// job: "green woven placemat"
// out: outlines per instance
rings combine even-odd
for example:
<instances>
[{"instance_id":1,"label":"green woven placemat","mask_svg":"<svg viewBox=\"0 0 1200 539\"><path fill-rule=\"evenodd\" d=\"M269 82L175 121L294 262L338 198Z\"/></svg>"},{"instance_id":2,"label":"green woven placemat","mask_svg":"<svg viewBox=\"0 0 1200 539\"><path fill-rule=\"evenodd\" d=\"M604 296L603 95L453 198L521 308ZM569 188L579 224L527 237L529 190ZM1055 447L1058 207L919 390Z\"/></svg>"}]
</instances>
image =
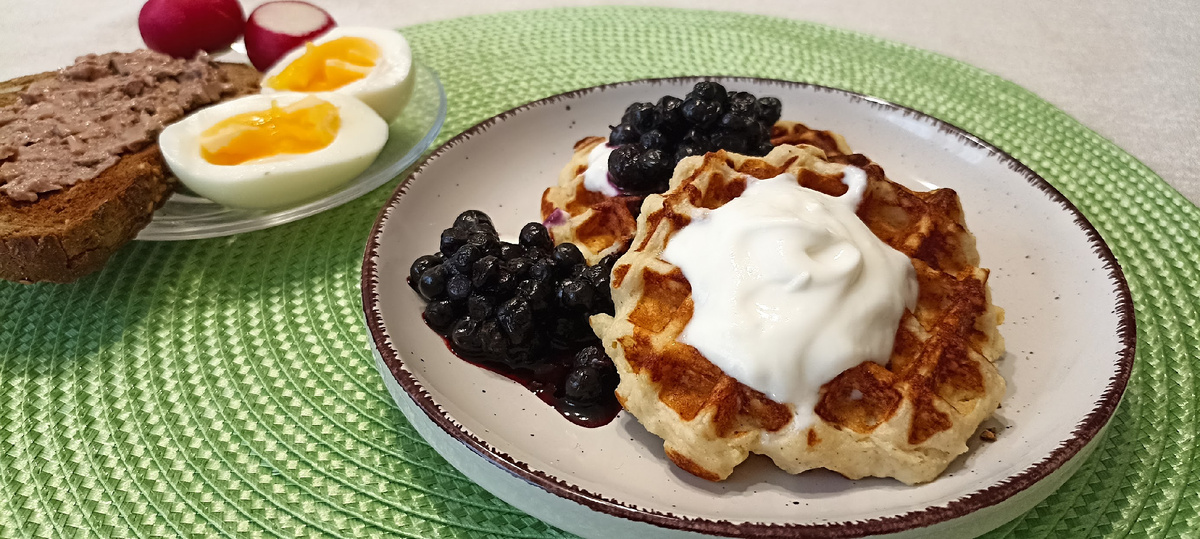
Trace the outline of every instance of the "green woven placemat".
<instances>
[{"instance_id":1,"label":"green woven placemat","mask_svg":"<svg viewBox=\"0 0 1200 539\"><path fill-rule=\"evenodd\" d=\"M375 370L361 320L359 269L364 242L376 214L397 182L354 202L300 222L230 238L172 243L133 242L102 273L68 286L0 284L0 536L248 536L557 537L566 535L497 500L459 474L426 445L395 409ZM512 13L425 24L404 30L419 57L442 74L451 108L440 142L498 112L547 95L601 83L648 77L712 74L781 78L846 88L912 107L964 128L1005 150L1047 178L1085 213L1118 256L1134 294L1139 348L1134 376L1107 438L1074 478L1035 509L990 537L1136 536L1176 537L1200 531L1200 489L1197 485L1198 334L1200 211L1135 159L1028 92L1006 81L950 59L884 41L810 24L753 16L651 9L605 8Z\"/></svg>"}]
</instances>

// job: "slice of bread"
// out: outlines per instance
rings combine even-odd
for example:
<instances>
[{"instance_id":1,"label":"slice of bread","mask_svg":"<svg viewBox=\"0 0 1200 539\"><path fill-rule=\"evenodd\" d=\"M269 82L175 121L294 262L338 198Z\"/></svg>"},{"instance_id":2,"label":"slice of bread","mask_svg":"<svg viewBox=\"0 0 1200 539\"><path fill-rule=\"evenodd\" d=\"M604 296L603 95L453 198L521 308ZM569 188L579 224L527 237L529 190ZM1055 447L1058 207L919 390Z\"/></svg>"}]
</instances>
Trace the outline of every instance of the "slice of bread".
<instances>
[{"instance_id":1,"label":"slice of bread","mask_svg":"<svg viewBox=\"0 0 1200 539\"><path fill-rule=\"evenodd\" d=\"M139 151L125 155L114 165L93 179L83 181L57 192L43 193L36 202L20 202L0 193L0 278L24 283L43 282L69 282L100 269L114 252L137 236L138 232L150 222L153 212L163 204L173 191L176 181L169 172L155 143ZM223 63L219 66L227 75L240 95L257 92L260 74L249 65ZM54 76L53 72L0 82L0 108L13 103L22 91L35 81Z\"/></svg>"}]
</instances>

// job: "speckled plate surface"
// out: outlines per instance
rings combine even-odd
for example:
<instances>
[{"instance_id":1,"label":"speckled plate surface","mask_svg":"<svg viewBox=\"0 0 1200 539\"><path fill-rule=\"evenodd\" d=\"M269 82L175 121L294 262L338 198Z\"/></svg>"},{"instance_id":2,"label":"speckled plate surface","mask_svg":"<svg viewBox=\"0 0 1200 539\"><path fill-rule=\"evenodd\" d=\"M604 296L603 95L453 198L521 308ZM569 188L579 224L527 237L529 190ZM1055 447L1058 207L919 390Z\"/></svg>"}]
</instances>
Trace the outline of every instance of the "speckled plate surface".
<instances>
[{"instance_id":1,"label":"speckled plate surface","mask_svg":"<svg viewBox=\"0 0 1200 539\"><path fill-rule=\"evenodd\" d=\"M675 468L663 455L661 442L625 413L604 428L586 429L572 425L516 383L458 360L421 320L422 301L406 286L407 267L417 256L436 250L438 234L465 208L488 211L503 235L538 217L538 198L570 156L572 142L586 135L604 135L629 103L682 94L698 79L664 79L603 86L538 101L491 119L444 144L403 184L384 207L367 244L362 280L366 318L380 371L401 410L430 444L466 475L506 501L560 528L585 536L681 537L690 535L859 537L863 536L958 537L979 535L1026 511L1064 482L1091 452L1119 402L1132 368L1135 338L1132 303L1119 266L1094 229L1065 198L1025 166L961 130L914 111L841 90L761 79L720 79L728 88L782 98L785 118L842 133L853 148L880 163L892 179L914 188L951 187L959 193L971 230L977 235L983 266L992 269L993 300L1008 312L1002 329L1009 351L998 365L1010 385L1000 412L986 424L1001 433L995 443L970 442L972 449L934 482L912 488L884 478L852 481L822 470L794 476L778 471L764 458L752 458L723 483L701 481Z\"/></svg>"}]
</instances>

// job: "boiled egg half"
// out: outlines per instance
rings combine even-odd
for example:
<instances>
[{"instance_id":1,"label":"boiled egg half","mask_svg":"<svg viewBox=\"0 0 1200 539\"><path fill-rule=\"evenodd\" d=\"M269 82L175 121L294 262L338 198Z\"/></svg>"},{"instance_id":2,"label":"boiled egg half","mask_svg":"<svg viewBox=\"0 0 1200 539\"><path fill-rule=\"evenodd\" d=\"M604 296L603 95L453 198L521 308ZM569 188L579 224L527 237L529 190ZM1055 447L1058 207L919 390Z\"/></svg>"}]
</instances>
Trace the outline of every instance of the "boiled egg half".
<instances>
[{"instance_id":1,"label":"boiled egg half","mask_svg":"<svg viewBox=\"0 0 1200 539\"><path fill-rule=\"evenodd\" d=\"M262 84L262 93L287 91L300 92L336 92L356 97L371 107L389 123L398 117L410 99L415 79L410 46L402 35L392 30L364 27L337 27L286 55L265 73Z\"/></svg>"},{"instance_id":2,"label":"boiled egg half","mask_svg":"<svg viewBox=\"0 0 1200 539\"><path fill-rule=\"evenodd\" d=\"M388 137L388 124L367 105L355 98L340 94L273 93L247 96L200 110L163 130L158 141L166 163L183 184L200 195L231 208L270 209L297 204L333 190L358 176L372 163L383 147Z\"/></svg>"}]
</instances>

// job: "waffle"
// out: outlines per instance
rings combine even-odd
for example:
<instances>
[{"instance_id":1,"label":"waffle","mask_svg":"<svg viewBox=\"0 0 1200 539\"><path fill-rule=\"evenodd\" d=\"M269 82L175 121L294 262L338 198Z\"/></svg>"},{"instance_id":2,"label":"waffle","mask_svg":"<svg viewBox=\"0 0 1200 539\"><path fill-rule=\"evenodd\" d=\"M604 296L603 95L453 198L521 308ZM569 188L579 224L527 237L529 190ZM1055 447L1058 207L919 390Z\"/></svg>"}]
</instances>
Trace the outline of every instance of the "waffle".
<instances>
[{"instance_id":1,"label":"waffle","mask_svg":"<svg viewBox=\"0 0 1200 539\"><path fill-rule=\"evenodd\" d=\"M997 330L1004 312L991 304L986 269L979 268L979 257L955 192L947 189L916 193L885 178L882 168L860 155L826 156L818 147L781 145L762 158L719 152L680 161L666 194L649 196L643 204L630 250L617 260L611 279L615 316L597 315L590 322L621 374L616 394L623 407L663 440L667 456L685 471L709 480L723 480L752 452L765 455L790 474L823 467L853 479L869 476L893 477L909 485L934 480L955 457L967 451L966 441L998 406L1006 385L993 363L1004 353L1003 340ZM765 179L790 171L803 186L837 197L848 191L841 179L845 165L853 165L867 172L867 186L857 214L878 238L912 259L919 285L916 308L903 314L887 365L866 361L841 373L822 387L810 423L801 424L791 405L779 403L729 377L694 348L677 340L693 313L690 285L679 269L659 258L669 238L688 223L693 208L717 208L742 193L748 176Z\"/></svg>"},{"instance_id":2,"label":"waffle","mask_svg":"<svg viewBox=\"0 0 1200 539\"><path fill-rule=\"evenodd\" d=\"M588 137L576 142L571 160L560 173L557 185L546 189L541 199L541 216L556 243L573 242L579 247L589 264L594 264L606 255L624 252L635 231L638 212L645 196L623 196L609 197L597 192L587 190L584 185L584 173L588 167L588 155L597 146L607 141L601 137ZM780 121L772 127L771 144L811 145L822 149L828 156L840 156L852 152L842 136L828 131L814 130L798 122Z\"/></svg>"}]
</instances>

